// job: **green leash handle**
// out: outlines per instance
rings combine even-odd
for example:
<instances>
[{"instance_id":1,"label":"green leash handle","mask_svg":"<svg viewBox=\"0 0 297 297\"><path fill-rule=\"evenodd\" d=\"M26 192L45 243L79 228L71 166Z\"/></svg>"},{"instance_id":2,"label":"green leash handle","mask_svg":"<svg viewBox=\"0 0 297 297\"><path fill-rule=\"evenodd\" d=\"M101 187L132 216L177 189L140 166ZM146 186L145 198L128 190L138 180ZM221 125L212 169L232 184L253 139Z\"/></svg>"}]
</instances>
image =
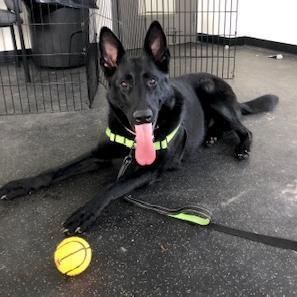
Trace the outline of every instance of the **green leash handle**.
<instances>
[{"instance_id":1,"label":"green leash handle","mask_svg":"<svg viewBox=\"0 0 297 297\"><path fill-rule=\"evenodd\" d=\"M268 245L275 247L284 249L297 251L297 242L293 240L260 234L248 231L241 230L222 225L218 223L211 221L211 214L207 209L200 206L188 206L180 208L167 208L136 199L129 196L123 199L139 207L146 209L151 210L163 215L177 219L197 224L201 226L207 226L212 227L213 230L234 236L240 237L248 240Z\"/></svg>"},{"instance_id":2,"label":"green leash handle","mask_svg":"<svg viewBox=\"0 0 297 297\"><path fill-rule=\"evenodd\" d=\"M161 214L177 219L197 224L203 226L208 226L211 222L211 216L210 212L206 209L202 207L194 206L188 206L180 208L167 208L157 205L156 205L143 201L133 198L131 196L127 196L123 198L129 202L130 202L142 208L154 211Z\"/></svg>"},{"instance_id":3,"label":"green leash handle","mask_svg":"<svg viewBox=\"0 0 297 297\"><path fill-rule=\"evenodd\" d=\"M173 217L173 218L181 220L186 221L193 223L198 224L202 226L206 226L210 224L211 222L210 218L205 218L196 214L190 214L183 212L179 212L181 213L172 214L168 214L169 217Z\"/></svg>"}]
</instances>

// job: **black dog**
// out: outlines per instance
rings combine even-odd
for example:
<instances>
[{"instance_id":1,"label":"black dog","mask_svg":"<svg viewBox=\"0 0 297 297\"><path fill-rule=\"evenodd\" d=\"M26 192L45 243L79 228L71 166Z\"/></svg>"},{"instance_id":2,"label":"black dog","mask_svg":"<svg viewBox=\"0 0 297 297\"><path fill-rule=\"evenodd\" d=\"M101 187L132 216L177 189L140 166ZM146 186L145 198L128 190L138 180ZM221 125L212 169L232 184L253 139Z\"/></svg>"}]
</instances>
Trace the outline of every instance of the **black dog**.
<instances>
[{"instance_id":1,"label":"black dog","mask_svg":"<svg viewBox=\"0 0 297 297\"><path fill-rule=\"evenodd\" d=\"M178 166L185 157L194 153L204 141L210 145L227 130L232 130L238 135L239 143L235 148L234 155L239 160L246 159L249 155L252 138L252 134L240 121L241 115L250 114L272 110L278 101L278 97L271 95L266 95L249 102L241 104L237 102L235 94L229 85L221 79L207 73L191 74L170 80L168 76L170 55L165 35L159 23L155 21L151 25L146 36L144 46L144 54L140 57L127 57L121 43L113 33L106 27L102 28L100 36L101 65L109 84L107 97L109 105L109 115L106 141L98 144L96 149L65 166L43 173L37 176L8 183L0 189L0 198L9 200L32 192L75 175L105 167L113 158L125 158L116 182L105 190L97 195L69 217L64 224L65 233L70 234L83 232L94 222L101 212L112 200L122 197L137 188L150 183L157 179L164 170Z\"/></svg>"}]
</instances>

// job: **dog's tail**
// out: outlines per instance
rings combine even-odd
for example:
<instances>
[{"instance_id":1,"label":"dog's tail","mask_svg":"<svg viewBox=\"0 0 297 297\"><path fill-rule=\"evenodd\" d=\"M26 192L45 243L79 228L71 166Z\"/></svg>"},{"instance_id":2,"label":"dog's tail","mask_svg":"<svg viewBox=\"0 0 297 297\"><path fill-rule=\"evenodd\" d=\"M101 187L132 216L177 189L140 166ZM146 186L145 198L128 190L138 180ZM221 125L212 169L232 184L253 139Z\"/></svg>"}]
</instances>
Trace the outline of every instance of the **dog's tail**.
<instances>
[{"instance_id":1,"label":"dog's tail","mask_svg":"<svg viewBox=\"0 0 297 297\"><path fill-rule=\"evenodd\" d=\"M259 113L264 112L268 112L273 110L277 104L279 100L279 97L274 95L264 95L248 102L240 103L241 112L243 115L247 115Z\"/></svg>"}]
</instances>

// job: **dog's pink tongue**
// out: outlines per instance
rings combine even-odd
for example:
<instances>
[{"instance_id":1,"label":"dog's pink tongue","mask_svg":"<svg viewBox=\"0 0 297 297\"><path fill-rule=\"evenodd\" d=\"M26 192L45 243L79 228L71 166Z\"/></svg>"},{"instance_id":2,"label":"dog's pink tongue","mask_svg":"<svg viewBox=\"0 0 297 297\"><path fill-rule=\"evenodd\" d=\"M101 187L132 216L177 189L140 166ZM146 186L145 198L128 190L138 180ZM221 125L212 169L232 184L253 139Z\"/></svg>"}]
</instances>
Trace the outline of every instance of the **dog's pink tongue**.
<instances>
[{"instance_id":1,"label":"dog's pink tongue","mask_svg":"<svg viewBox=\"0 0 297 297\"><path fill-rule=\"evenodd\" d=\"M143 166L152 164L155 161L156 157L156 152L154 148L153 141L153 128L151 123L147 123L145 124L137 125L135 126L136 138L136 142L135 157L138 164Z\"/></svg>"}]
</instances>

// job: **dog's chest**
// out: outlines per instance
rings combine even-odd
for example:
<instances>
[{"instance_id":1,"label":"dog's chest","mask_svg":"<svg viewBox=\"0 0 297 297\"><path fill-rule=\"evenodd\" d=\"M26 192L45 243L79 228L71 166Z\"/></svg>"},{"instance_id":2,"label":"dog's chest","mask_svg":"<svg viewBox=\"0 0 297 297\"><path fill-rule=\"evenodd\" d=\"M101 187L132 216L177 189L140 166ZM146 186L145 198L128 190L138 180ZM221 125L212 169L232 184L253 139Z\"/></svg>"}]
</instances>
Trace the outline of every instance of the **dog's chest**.
<instances>
[{"instance_id":1,"label":"dog's chest","mask_svg":"<svg viewBox=\"0 0 297 297\"><path fill-rule=\"evenodd\" d=\"M187 97L185 97L185 107L183 119L184 126L186 130L187 134L187 149L194 150L201 144L204 138L205 132L205 126L204 113L199 100L194 91L187 91Z\"/></svg>"}]
</instances>

